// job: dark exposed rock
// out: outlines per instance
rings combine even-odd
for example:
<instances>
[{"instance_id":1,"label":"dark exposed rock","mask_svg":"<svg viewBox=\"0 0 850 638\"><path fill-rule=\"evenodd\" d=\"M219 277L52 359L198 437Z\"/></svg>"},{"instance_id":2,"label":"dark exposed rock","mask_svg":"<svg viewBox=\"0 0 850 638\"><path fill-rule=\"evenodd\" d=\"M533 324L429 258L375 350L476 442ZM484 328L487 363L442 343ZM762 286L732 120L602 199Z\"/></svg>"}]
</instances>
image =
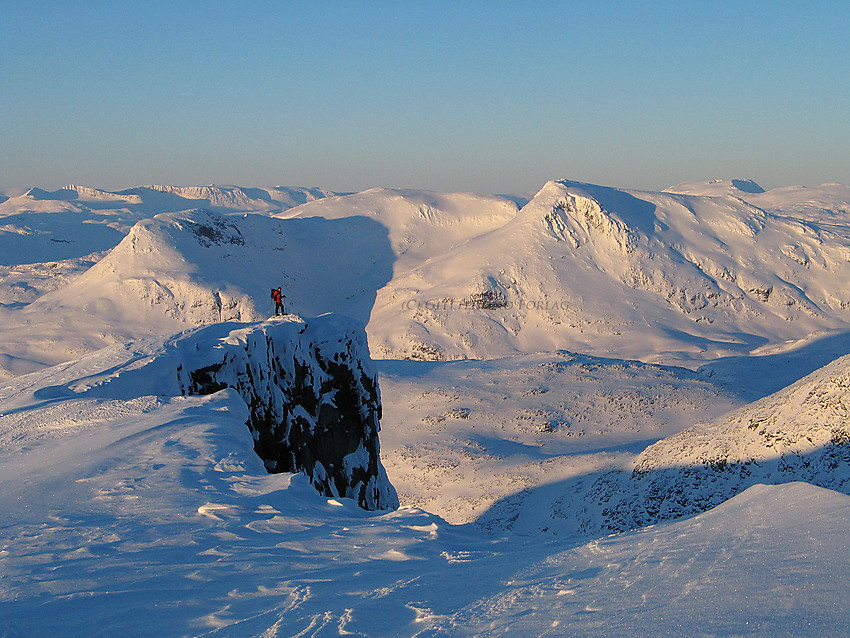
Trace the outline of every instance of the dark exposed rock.
<instances>
[{"instance_id":1,"label":"dark exposed rock","mask_svg":"<svg viewBox=\"0 0 850 638\"><path fill-rule=\"evenodd\" d=\"M186 361L178 372L182 393L206 395L229 387L239 392L250 410L248 425L254 438L254 448L270 472L304 472L319 491L325 495L354 498L364 509L390 509L398 506L398 500L380 461L378 436L381 407L376 374L371 368L362 332L336 318L323 317L308 323L289 321L271 321L230 333L201 358L208 360L212 353L217 361L196 366Z\"/></svg>"},{"instance_id":2,"label":"dark exposed rock","mask_svg":"<svg viewBox=\"0 0 850 638\"><path fill-rule=\"evenodd\" d=\"M229 244L244 245L245 241L238 226L224 217L204 209L199 209L192 214L204 221L199 221L186 217L179 222L197 237L200 243L205 246Z\"/></svg>"}]
</instances>

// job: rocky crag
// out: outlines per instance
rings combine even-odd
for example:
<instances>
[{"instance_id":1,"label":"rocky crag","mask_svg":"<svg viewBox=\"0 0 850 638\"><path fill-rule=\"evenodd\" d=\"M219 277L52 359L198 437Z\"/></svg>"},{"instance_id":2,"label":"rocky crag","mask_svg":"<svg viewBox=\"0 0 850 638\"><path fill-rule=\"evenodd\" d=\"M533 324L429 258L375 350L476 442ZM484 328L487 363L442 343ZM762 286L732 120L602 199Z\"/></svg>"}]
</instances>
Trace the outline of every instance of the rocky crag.
<instances>
[{"instance_id":1,"label":"rocky crag","mask_svg":"<svg viewBox=\"0 0 850 638\"><path fill-rule=\"evenodd\" d=\"M381 404L376 372L372 366L362 326L351 319L328 315L307 320L290 315L255 323L221 323L195 329L170 337L154 337L110 346L82 358L20 377L0 389L0 415L22 424L45 417L41 412L65 414L116 401L134 404L141 400L178 405L183 397L209 395L223 391L238 394L247 409L238 413L237 420L244 419L253 439L253 447L269 472L298 472L306 474L313 486L325 496L351 498L368 511L397 508L398 498L380 460L378 435ZM100 427L110 427L107 417Z\"/></svg>"},{"instance_id":2,"label":"rocky crag","mask_svg":"<svg viewBox=\"0 0 850 638\"><path fill-rule=\"evenodd\" d=\"M190 395L211 393L228 388L236 389L250 409L248 425L255 441L255 450L270 472L305 472L315 487L324 495L354 498L366 510L395 508L399 503L380 461L378 436L381 406L376 373L371 369L364 337L341 319L324 317L307 323L291 319L275 320L232 332L191 365L179 365L178 372L181 393Z\"/></svg>"}]
</instances>

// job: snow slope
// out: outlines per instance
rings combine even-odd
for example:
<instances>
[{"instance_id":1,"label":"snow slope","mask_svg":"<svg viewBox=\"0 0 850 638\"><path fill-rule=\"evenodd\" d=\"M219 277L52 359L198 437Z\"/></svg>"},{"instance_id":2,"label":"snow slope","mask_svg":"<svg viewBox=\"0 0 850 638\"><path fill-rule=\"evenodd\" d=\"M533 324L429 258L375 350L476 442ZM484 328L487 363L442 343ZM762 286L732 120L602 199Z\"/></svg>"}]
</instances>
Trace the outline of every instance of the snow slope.
<instances>
[{"instance_id":1,"label":"snow slope","mask_svg":"<svg viewBox=\"0 0 850 638\"><path fill-rule=\"evenodd\" d=\"M568 478L496 505L491 511L505 510L490 525L525 533L549 533L569 535L602 534L632 529L710 510L754 485L803 481L844 493L850 492L850 462L847 389L850 376L850 358L846 355L788 387L725 415L693 425L648 446L617 468L607 468Z\"/></svg>"},{"instance_id":2,"label":"snow slope","mask_svg":"<svg viewBox=\"0 0 850 638\"><path fill-rule=\"evenodd\" d=\"M10 380L0 390L0 635L138 635L317 636L643 635L803 635L844 635L848 629L846 532L850 523L849 496L801 480L844 490L844 360L751 407L741 402L794 379L846 348L844 309L847 189L838 185L759 192L754 184L734 181L645 193L552 181L521 210L504 198L382 190L320 200L284 211L282 194L149 188L110 194L78 188L6 199L3 253L0 362ZM341 311L366 324L375 353L416 358L514 355L485 361L378 361L383 389L382 458L404 504L398 511L365 512L354 499L322 495L310 486L318 474L267 474L248 427L275 392L260 379L276 357L257 369L243 344L265 342L225 323L201 330L210 340L163 336L194 325L269 315L268 287L283 283L290 309L306 313ZM174 344L202 375L194 381L162 348ZM700 373L628 359L705 364ZM86 225L112 229L87 245ZM250 387L268 388L259 399L239 385L250 377ZM68 214L66 228L38 216ZM213 394L189 396L189 388L215 390ZM289 317L268 324L288 331Z\"/></svg>"},{"instance_id":3,"label":"snow slope","mask_svg":"<svg viewBox=\"0 0 850 638\"><path fill-rule=\"evenodd\" d=\"M376 373L372 369L362 331L353 321L329 315L305 321L292 315L254 324L221 323L168 338L153 338L109 347L76 361L24 376L0 388L5 430L0 442L13 449L27 433L27 424L44 412L55 414L67 410L89 412L102 399L133 402L142 397L156 404L174 397L210 394L232 388L247 405L248 417L241 420L251 431L255 450L270 472L304 472L318 490L330 496L349 496L368 509L394 509L399 502L380 462L378 436L381 407Z\"/></svg>"},{"instance_id":4,"label":"snow slope","mask_svg":"<svg viewBox=\"0 0 850 638\"><path fill-rule=\"evenodd\" d=\"M850 497L810 485L757 486L700 516L608 538L485 536L470 526L452 526L433 514L406 507L392 512L368 512L348 499L322 497L302 475L266 474L244 421L250 416L243 399L231 388L206 396L147 394L168 379L146 372L148 346L108 349L88 358L23 377L4 387L0 407L0 559L0 635L108 636L129 631L138 636L321 636L325 635L404 636L565 635L603 632L609 636L691 635L696 622L705 635L833 635L847 632L850 608L843 583L850 574L845 535L850 521Z\"/></svg>"},{"instance_id":5,"label":"snow slope","mask_svg":"<svg viewBox=\"0 0 850 638\"><path fill-rule=\"evenodd\" d=\"M690 519L558 549L541 559L529 545L522 549L534 558L505 583L505 590L476 602L452 617L452 629L457 635L562 636L589 635L622 636L844 636L850 628L845 612L848 599L842 591L847 565L848 496L797 482L781 486L758 485L712 510ZM448 631L435 635L453 635Z\"/></svg>"},{"instance_id":6,"label":"snow slope","mask_svg":"<svg viewBox=\"0 0 850 638\"><path fill-rule=\"evenodd\" d=\"M663 190L667 192L688 195L716 197L730 196L745 198L750 195L765 193L763 188L752 180L744 179L715 179L681 183Z\"/></svg>"},{"instance_id":7,"label":"snow slope","mask_svg":"<svg viewBox=\"0 0 850 638\"><path fill-rule=\"evenodd\" d=\"M132 312L122 312L124 301L119 293L117 300L108 299L110 292L108 283L97 300L98 309L88 307L89 321L80 323L80 309L74 300L78 293L92 302L93 292L71 288L68 313L55 312L57 301L51 297L32 313L16 313L44 295L60 290L93 266L121 242L136 223L161 213L185 211L203 206L221 214L276 213L317 198L333 196L332 192L319 189L281 187L260 189L215 186L197 187L148 186L113 192L72 185L54 192L34 188L22 194L3 198L0 202L0 321L3 327L12 331L5 336L0 358L0 380L28 372L93 351L107 344L147 334L168 334L183 327L161 313L138 317ZM206 289L203 294L206 302L215 292ZM156 255L149 255L149 266L156 265Z\"/></svg>"},{"instance_id":8,"label":"snow slope","mask_svg":"<svg viewBox=\"0 0 850 638\"><path fill-rule=\"evenodd\" d=\"M499 228L516 216L518 208L515 202L504 197L481 196L470 193L440 193L424 191L391 189L372 189L359 193L311 202L277 215L283 217L339 219L354 216L361 216L375 221L386 227L395 258L394 277L402 276L427 261L473 238Z\"/></svg>"},{"instance_id":9,"label":"snow slope","mask_svg":"<svg viewBox=\"0 0 850 638\"><path fill-rule=\"evenodd\" d=\"M634 483L640 485L638 497L628 505L630 526L705 510L756 483L776 483L801 480L846 493L850 490L850 423L850 398L847 391L850 380L850 357L844 356L785 389L745 407L718 421L694 426L648 447L637 459L632 477Z\"/></svg>"},{"instance_id":10,"label":"snow slope","mask_svg":"<svg viewBox=\"0 0 850 638\"><path fill-rule=\"evenodd\" d=\"M439 515L452 524L475 522L482 530L504 530L524 499L544 487L613 468L629 467L645 447L710 415L720 415L742 404L738 397L689 370L562 352L483 361L428 362L377 361L383 399L382 458L403 505L418 507Z\"/></svg>"}]
</instances>

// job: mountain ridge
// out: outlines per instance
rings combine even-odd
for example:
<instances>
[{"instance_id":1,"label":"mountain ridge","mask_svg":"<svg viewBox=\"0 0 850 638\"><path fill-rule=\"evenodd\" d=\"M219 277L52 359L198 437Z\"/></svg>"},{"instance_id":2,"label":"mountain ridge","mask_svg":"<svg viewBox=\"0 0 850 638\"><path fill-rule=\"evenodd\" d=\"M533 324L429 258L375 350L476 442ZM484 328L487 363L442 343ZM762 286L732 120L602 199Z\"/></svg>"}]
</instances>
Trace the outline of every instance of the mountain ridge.
<instances>
[{"instance_id":1,"label":"mountain ridge","mask_svg":"<svg viewBox=\"0 0 850 638\"><path fill-rule=\"evenodd\" d=\"M107 287L97 307L126 307L146 298L144 314L174 294L163 293L154 273L161 267L191 269L182 275L197 298L181 300L184 310L169 312L172 319L193 325L204 313L194 308L243 305L234 317L257 318L266 312L265 288L283 284L288 299L308 314L332 311L350 314L367 324L373 356L384 358L443 359L488 358L561 349L696 367L717 357L745 354L769 343L781 343L850 328L850 188L833 185L811 189L789 188L762 192L744 179L709 185L742 186L732 196L626 190L566 180L552 180L522 207L507 197L378 188L353 194L322 197L283 209L272 188L259 191L237 187L141 187L110 194L74 185L50 200L21 196L0 204L0 244L11 268L23 267L42 254L64 255L73 269L101 259L100 253L145 228L154 228L144 219L152 207L185 219L182 230L190 243L169 239L194 252L198 223L214 232L215 224L255 227L247 246L212 247L207 253L254 255L239 272L177 248L161 265L124 247L113 250L93 272L114 271L137 281L131 273L146 259L145 289L135 291L136 299L110 299ZM9 309L80 307L58 290L8 288L0 292L16 300ZM188 221L193 208L221 216L220 221ZM26 359L25 347L6 354ZM95 343L104 344L102 335L80 341ZM299 190L304 197L331 193ZM20 279L9 270L9 287ZM221 314L210 313L206 321L220 320ZM198 201L220 207L197 208ZM329 290L328 281L337 281L336 292ZM50 295L36 302L40 290Z\"/></svg>"}]
</instances>

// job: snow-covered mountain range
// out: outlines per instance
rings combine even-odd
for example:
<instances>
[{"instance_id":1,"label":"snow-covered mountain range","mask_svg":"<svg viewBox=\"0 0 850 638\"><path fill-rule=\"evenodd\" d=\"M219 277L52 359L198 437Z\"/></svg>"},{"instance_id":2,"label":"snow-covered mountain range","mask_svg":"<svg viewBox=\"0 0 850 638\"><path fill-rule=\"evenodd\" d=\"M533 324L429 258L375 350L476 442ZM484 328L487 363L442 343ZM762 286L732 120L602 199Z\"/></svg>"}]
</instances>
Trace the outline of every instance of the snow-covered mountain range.
<instances>
[{"instance_id":1,"label":"snow-covered mountain range","mask_svg":"<svg viewBox=\"0 0 850 638\"><path fill-rule=\"evenodd\" d=\"M524 207L507 198L378 189L339 197L321 190L147 187L114 193L71 187L50 194L35 189L0 204L6 269L1 288L8 305L35 300L46 277L33 277L35 285L20 281L25 265L44 261L32 241L60 246L69 260L54 260L60 274L90 265L101 256L91 250L116 248L81 278L24 309L29 324L74 322L84 305L91 329L78 337L73 352L82 352L116 340L229 318L257 319L268 312L268 288L279 283L294 311L309 315L334 310L366 322L372 351L376 357L427 359L488 358L562 348L604 356L612 355L666 363L683 363L757 351L759 347L798 341L846 328L850 310L850 228L847 224L850 189L837 185L763 191L750 181L684 184L660 193L628 191L564 181L549 183ZM10 353L21 369L58 361L37 338ZM140 222L138 218L159 211L155 220Z\"/></svg>"},{"instance_id":2,"label":"snow-covered mountain range","mask_svg":"<svg viewBox=\"0 0 850 638\"><path fill-rule=\"evenodd\" d=\"M846 633L849 605L840 584L850 571L844 548L850 515L846 396L850 346L850 187L832 184L765 191L752 180L685 182L661 192L632 191L562 180L549 182L532 198L382 189L342 195L321 189L149 186L113 192L75 186L0 196L0 588L0 635L116 633L128 627L120 609L136 609L140 635L462 635L689 634L695 618L708 635L836 635ZM273 319L269 290L282 287L289 316Z\"/></svg>"}]
</instances>

